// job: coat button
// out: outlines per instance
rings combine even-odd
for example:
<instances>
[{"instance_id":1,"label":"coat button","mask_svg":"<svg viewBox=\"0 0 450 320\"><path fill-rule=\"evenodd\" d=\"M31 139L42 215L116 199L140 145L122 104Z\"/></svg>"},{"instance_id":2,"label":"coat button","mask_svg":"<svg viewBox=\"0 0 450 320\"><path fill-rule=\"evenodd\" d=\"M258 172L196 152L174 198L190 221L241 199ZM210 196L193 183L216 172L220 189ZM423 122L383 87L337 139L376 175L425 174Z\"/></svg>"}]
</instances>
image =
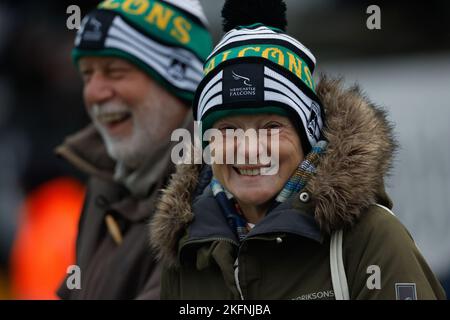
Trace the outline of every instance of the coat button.
<instances>
[{"instance_id":1,"label":"coat button","mask_svg":"<svg viewBox=\"0 0 450 320\"><path fill-rule=\"evenodd\" d=\"M277 244L281 244L283 241L281 237L277 237L276 240Z\"/></svg>"},{"instance_id":2,"label":"coat button","mask_svg":"<svg viewBox=\"0 0 450 320\"><path fill-rule=\"evenodd\" d=\"M300 193L299 198L301 201L305 203L309 201L310 200L310 196L309 193L305 192L301 192L303 193Z\"/></svg>"}]
</instances>

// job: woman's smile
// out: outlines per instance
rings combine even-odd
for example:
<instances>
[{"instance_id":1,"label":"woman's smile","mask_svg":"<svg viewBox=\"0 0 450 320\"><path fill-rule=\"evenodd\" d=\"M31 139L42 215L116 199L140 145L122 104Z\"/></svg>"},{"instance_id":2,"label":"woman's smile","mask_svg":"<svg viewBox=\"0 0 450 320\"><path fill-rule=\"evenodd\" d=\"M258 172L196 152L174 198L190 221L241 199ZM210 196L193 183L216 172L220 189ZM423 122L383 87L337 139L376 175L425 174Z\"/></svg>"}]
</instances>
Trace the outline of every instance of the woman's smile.
<instances>
[{"instance_id":1,"label":"woman's smile","mask_svg":"<svg viewBox=\"0 0 450 320\"><path fill-rule=\"evenodd\" d=\"M212 164L214 175L218 180L234 197L244 211L244 216L248 207L269 207L271 202L283 188L298 166L303 159L303 152L299 136L295 128L287 117L273 114L257 114L255 115L248 115L230 116L217 121L213 127L222 130L231 128L244 130L277 129L277 133L276 137L278 146L277 155L272 154L271 144L260 144L268 150L257 149L260 154L270 154L277 158L277 170L272 170L273 163L262 165L258 158L255 164ZM238 145L223 145L223 153L229 152L237 149ZM245 146L246 162L250 151L255 149L255 146ZM262 217L267 212L259 210Z\"/></svg>"}]
</instances>

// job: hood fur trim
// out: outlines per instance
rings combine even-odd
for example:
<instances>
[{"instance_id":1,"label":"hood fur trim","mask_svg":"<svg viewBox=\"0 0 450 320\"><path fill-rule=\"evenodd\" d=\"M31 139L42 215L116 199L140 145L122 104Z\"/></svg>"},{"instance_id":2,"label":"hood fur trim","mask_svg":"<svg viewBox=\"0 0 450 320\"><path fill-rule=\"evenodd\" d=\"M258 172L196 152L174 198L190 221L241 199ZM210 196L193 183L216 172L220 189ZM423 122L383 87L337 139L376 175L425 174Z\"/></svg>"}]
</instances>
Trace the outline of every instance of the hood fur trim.
<instances>
[{"instance_id":1,"label":"hood fur trim","mask_svg":"<svg viewBox=\"0 0 450 320\"><path fill-rule=\"evenodd\" d=\"M323 76L317 87L317 93L324 106L326 119L326 128L324 134L329 143L326 152L322 157L315 176L308 182L307 189L315 203L315 218L323 232L328 234L335 230L352 226L364 208L376 202L380 195L384 193L384 177L391 168L396 147L392 126L387 119L387 113L373 104L365 97L357 86L345 90L341 80L330 80ZM197 186L200 165L182 165L177 168L157 205L155 214L150 226L150 239L152 248L156 251L158 257L171 265L176 262L177 244L180 236L193 217L191 206L191 196Z\"/></svg>"},{"instance_id":2,"label":"hood fur trim","mask_svg":"<svg viewBox=\"0 0 450 320\"><path fill-rule=\"evenodd\" d=\"M326 154L322 157L316 175L308 182L307 189L316 203L315 218L323 231L327 233L353 225L363 208L375 203L380 194L384 192L384 178L391 169L397 144L394 138L393 127L387 119L387 113L373 104L365 97L357 86L344 90L341 80L327 80L324 76L317 86L317 93L324 105L326 117L326 128L323 133L328 142Z\"/></svg>"},{"instance_id":3,"label":"hood fur trim","mask_svg":"<svg viewBox=\"0 0 450 320\"><path fill-rule=\"evenodd\" d=\"M162 190L161 197L155 207L156 208L150 226L150 245L155 251L157 258L161 259L170 264L175 264L178 241L187 225L192 221L193 217L191 206L192 194L197 184L200 171L200 165L178 165L175 173L171 175L170 180L166 188Z\"/></svg>"}]
</instances>

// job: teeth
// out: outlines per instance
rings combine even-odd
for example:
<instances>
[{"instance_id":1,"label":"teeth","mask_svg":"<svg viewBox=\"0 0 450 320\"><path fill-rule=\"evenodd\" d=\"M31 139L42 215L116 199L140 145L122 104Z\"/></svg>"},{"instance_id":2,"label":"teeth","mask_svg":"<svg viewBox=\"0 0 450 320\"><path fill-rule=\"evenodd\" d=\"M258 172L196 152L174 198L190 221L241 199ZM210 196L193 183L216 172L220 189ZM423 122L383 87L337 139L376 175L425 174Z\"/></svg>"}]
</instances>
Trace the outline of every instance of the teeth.
<instances>
[{"instance_id":1,"label":"teeth","mask_svg":"<svg viewBox=\"0 0 450 320\"><path fill-rule=\"evenodd\" d=\"M238 170L241 175L254 176L260 175L260 169L238 169Z\"/></svg>"},{"instance_id":2,"label":"teeth","mask_svg":"<svg viewBox=\"0 0 450 320\"><path fill-rule=\"evenodd\" d=\"M115 113L106 113L102 114L97 117L100 122L108 123L113 122L117 122L125 119L129 114L128 112L117 112Z\"/></svg>"}]
</instances>

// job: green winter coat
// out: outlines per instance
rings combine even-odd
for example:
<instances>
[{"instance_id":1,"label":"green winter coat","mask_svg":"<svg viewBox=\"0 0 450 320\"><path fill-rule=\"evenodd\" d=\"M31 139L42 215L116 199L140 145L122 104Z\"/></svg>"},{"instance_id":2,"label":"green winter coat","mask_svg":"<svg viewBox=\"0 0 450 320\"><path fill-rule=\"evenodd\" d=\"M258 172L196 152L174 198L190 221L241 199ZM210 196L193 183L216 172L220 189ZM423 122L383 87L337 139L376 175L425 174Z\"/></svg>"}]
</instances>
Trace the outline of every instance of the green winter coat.
<instances>
[{"instance_id":1,"label":"green winter coat","mask_svg":"<svg viewBox=\"0 0 450 320\"><path fill-rule=\"evenodd\" d=\"M356 88L344 90L339 82L322 79L316 89L325 109L327 127L325 134L329 144L315 175L304 190L272 210L250 232L245 240L239 244L218 206L208 185L210 169L193 165L179 166L163 194L150 227L150 235L153 248L164 263L161 292L161 299L335 299L330 268L330 235L337 230L343 230L342 258L347 279L350 299L445 299L445 293L405 228L385 207L392 208L392 203L384 191L384 178L391 165L395 147L392 131L384 113L366 100Z\"/></svg>"}]
</instances>

